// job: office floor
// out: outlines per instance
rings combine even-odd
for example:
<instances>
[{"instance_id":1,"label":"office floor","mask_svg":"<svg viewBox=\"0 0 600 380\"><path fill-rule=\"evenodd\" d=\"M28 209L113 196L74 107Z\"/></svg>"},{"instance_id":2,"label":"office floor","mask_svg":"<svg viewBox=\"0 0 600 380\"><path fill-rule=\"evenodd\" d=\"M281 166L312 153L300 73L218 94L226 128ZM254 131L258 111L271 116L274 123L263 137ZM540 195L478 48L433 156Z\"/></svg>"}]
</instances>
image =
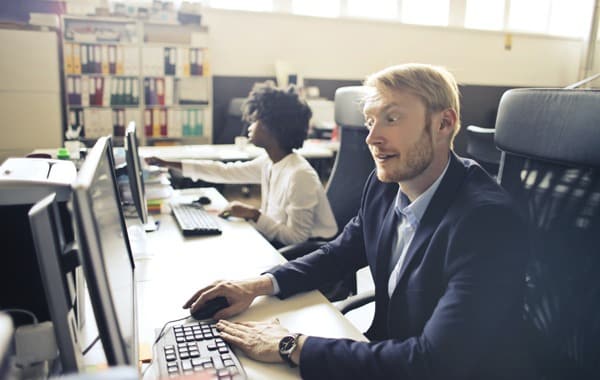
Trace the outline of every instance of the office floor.
<instances>
[{"instance_id":1,"label":"office floor","mask_svg":"<svg viewBox=\"0 0 600 380\"><path fill-rule=\"evenodd\" d=\"M260 207L260 185L254 185L246 186L248 191L242 189L241 185L225 185L222 193L228 201L238 200L256 207ZM366 331L371 323L374 311L374 306L372 303L350 312L345 316L361 331ZM357 284L359 293L372 289L374 286L370 271L366 267L357 272Z\"/></svg>"}]
</instances>

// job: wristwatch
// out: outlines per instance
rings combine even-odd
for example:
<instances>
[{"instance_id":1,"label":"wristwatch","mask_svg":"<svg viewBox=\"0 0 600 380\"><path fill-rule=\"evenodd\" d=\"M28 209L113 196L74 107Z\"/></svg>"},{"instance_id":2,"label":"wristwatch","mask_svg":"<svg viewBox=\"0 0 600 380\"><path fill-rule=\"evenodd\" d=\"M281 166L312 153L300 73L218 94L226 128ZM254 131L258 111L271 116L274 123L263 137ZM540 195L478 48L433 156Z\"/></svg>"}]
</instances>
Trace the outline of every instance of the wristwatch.
<instances>
[{"instance_id":1,"label":"wristwatch","mask_svg":"<svg viewBox=\"0 0 600 380\"><path fill-rule=\"evenodd\" d=\"M281 357L289 366L293 368L297 366L291 359L291 356L298 346L298 339L303 334L297 333L289 335L282 338L279 343L279 353Z\"/></svg>"}]
</instances>

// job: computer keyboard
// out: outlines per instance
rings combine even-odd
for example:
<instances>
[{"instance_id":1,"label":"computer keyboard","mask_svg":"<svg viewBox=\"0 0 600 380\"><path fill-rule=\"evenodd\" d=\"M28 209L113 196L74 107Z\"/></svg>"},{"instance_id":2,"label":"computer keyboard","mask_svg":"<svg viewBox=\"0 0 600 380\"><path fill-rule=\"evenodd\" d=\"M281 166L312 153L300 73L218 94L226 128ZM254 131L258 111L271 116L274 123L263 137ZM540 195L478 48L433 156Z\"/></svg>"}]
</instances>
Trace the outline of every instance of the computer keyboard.
<instances>
[{"instance_id":1,"label":"computer keyboard","mask_svg":"<svg viewBox=\"0 0 600 380\"><path fill-rule=\"evenodd\" d=\"M239 380L246 379L246 374L238 358L229 345L221 338L213 322L207 321L194 321L194 322L173 326L169 328L157 344L156 354L160 377L164 378L190 374L196 372L206 371L212 374L212 378L222 380L226 379Z\"/></svg>"},{"instance_id":2,"label":"computer keyboard","mask_svg":"<svg viewBox=\"0 0 600 380\"><path fill-rule=\"evenodd\" d=\"M217 235L222 233L218 222L215 216L210 214L203 209L202 206L194 204L172 204L171 206L172 212L184 236Z\"/></svg>"}]
</instances>

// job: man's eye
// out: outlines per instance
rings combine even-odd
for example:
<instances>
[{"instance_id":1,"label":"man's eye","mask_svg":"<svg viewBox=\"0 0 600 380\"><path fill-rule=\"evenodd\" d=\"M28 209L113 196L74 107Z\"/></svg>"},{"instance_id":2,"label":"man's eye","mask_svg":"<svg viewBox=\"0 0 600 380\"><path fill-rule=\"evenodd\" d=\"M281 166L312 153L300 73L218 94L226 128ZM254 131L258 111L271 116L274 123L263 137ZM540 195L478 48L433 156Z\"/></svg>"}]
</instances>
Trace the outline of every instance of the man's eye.
<instances>
[{"instance_id":1,"label":"man's eye","mask_svg":"<svg viewBox=\"0 0 600 380\"><path fill-rule=\"evenodd\" d=\"M366 128L370 129L372 128L374 124L374 120L370 118L366 119L366 120L364 124Z\"/></svg>"},{"instance_id":2,"label":"man's eye","mask_svg":"<svg viewBox=\"0 0 600 380\"><path fill-rule=\"evenodd\" d=\"M388 117L387 115L387 119L386 117L388 123L392 123L396 122L399 118L398 116L394 115L389 115Z\"/></svg>"}]
</instances>

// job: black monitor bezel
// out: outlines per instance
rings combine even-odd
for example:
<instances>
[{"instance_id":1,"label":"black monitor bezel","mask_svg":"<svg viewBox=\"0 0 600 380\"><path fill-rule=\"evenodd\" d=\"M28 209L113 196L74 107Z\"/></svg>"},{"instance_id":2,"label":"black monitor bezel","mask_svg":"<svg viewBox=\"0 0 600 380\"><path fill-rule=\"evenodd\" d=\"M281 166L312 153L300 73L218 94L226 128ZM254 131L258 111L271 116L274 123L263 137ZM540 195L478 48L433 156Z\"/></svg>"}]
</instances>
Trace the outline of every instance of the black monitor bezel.
<instances>
[{"instance_id":1,"label":"black monitor bezel","mask_svg":"<svg viewBox=\"0 0 600 380\"><path fill-rule=\"evenodd\" d=\"M75 317L75 285L73 268L67 268L65 257L68 244L65 240L65 236L56 199L56 193L51 193L33 206L28 213L33 241L43 285L60 355L60 360L63 372L80 372L83 368L83 357L79 337L79 332Z\"/></svg>"},{"instance_id":2,"label":"black monitor bezel","mask_svg":"<svg viewBox=\"0 0 600 380\"><path fill-rule=\"evenodd\" d=\"M125 135L125 150L127 171L132 198L134 204L141 222L145 225L149 221L145 191L141 162L139 156L135 122L131 121L127 127Z\"/></svg>"}]
</instances>

